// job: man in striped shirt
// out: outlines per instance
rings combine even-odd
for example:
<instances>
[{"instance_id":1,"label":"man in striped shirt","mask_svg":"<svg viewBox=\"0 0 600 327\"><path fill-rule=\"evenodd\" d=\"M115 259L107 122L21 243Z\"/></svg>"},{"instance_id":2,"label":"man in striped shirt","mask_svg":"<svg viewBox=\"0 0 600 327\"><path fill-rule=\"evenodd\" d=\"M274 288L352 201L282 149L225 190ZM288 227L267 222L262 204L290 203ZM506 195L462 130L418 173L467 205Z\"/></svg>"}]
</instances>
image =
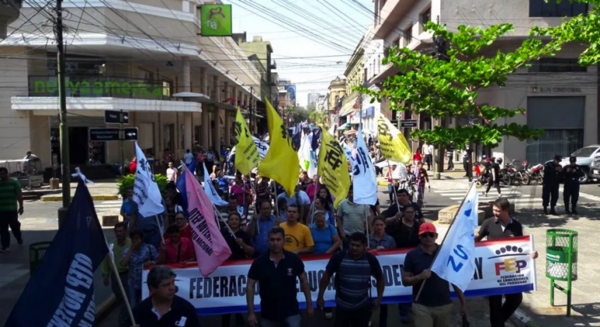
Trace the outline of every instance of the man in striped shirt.
<instances>
[{"instance_id":1,"label":"man in striped shirt","mask_svg":"<svg viewBox=\"0 0 600 327\"><path fill-rule=\"evenodd\" d=\"M336 314L334 326L338 327L368 327L371 315L371 308L376 309L380 304L384 293L385 282L381 267L376 257L370 253L366 252L367 238L363 233L357 232L351 235L349 241L349 250L339 252L332 257L327 265L326 270L320 282L317 306L322 309L324 308L324 293L332 277L335 272L336 296ZM377 280L377 299L370 304L369 295L371 275Z\"/></svg>"}]
</instances>

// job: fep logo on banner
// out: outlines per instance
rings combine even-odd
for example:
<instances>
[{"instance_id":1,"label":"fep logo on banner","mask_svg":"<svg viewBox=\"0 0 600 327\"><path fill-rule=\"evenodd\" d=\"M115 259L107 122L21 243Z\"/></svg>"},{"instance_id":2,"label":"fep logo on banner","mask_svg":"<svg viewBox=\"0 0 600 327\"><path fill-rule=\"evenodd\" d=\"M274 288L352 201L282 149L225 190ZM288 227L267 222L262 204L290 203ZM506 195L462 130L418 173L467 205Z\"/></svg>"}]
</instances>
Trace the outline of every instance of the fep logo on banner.
<instances>
[{"instance_id":1,"label":"fep logo on banner","mask_svg":"<svg viewBox=\"0 0 600 327\"><path fill-rule=\"evenodd\" d=\"M500 276L502 270L509 272L511 272L520 273L522 268L523 269L527 267L527 262L524 260L518 260L515 258L509 258L511 259L506 259L502 262L499 262L495 263L495 268L497 277L498 276Z\"/></svg>"},{"instance_id":2,"label":"fep logo on banner","mask_svg":"<svg viewBox=\"0 0 600 327\"><path fill-rule=\"evenodd\" d=\"M500 262L495 262L495 272L497 276L501 275L502 271L513 273L520 273L522 269L527 267L527 260L518 260L517 256L525 256L529 254L523 252L523 248L515 246L507 245L496 250L495 253L498 255L487 258L490 259L505 257L509 257Z\"/></svg>"}]
</instances>

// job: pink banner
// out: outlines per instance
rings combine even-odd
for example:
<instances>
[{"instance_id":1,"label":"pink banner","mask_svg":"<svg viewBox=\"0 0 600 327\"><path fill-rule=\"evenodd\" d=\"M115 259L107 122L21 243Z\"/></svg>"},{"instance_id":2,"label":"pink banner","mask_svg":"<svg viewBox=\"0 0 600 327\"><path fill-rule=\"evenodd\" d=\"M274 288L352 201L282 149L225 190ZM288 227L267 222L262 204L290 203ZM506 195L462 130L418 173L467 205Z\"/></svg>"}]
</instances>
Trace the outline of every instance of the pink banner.
<instances>
[{"instance_id":1,"label":"pink banner","mask_svg":"<svg viewBox=\"0 0 600 327\"><path fill-rule=\"evenodd\" d=\"M199 269L202 275L206 277L214 272L222 263L228 259L231 254L231 250L222 235L216 222L214 210L213 206L202 187L192 173L188 172L186 175L186 184L188 199L188 203L189 223L191 227L192 237Z\"/></svg>"}]
</instances>

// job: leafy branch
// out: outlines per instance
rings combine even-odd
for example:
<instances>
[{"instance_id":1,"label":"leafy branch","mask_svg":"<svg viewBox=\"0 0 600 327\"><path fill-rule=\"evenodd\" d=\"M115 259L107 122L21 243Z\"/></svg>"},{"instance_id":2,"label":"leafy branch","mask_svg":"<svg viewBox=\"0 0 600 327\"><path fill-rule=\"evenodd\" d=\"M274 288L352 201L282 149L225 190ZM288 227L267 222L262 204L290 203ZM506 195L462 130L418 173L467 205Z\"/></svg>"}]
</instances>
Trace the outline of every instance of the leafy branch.
<instances>
[{"instance_id":1,"label":"leafy branch","mask_svg":"<svg viewBox=\"0 0 600 327\"><path fill-rule=\"evenodd\" d=\"M544 56L553 56L560 48L560 42L553 41L547 42L537 38L528 39L512 52L492 51L491 47L499 38L514 30L512 24L498 24L485 29L480 27L459 26L457 32L450 32L443 26L430 22L424 27L437 38L441 38L447 42L448 48L442 60L426 54L406 48L394 48L390 50L390 55L383 60L384 65L390 63L399 68L400 73L387 79L383 84L382 90L373 90L357 87L360 92L371 96L374 102L386 98L390 101L392 110L420 113L426 111L432 118L457 117L480 118L484 125L459 126L454 128L437 127L430 131L415 130L411 133L414 138L427 141L431 144L446 146L451 142L461 149L471 142L479 142L488 146L498 145L503 136L513 136L520 139L539 138L543 132L516 124L500 125L493 122L500 118L513 117L519 113L524 114L525 109L521 108L513 109L477 104L478 92L483 89L495 87L500 88L504 87L510 74L521 68L530 66L532 62Z\"/></svg>"}]
</instances>

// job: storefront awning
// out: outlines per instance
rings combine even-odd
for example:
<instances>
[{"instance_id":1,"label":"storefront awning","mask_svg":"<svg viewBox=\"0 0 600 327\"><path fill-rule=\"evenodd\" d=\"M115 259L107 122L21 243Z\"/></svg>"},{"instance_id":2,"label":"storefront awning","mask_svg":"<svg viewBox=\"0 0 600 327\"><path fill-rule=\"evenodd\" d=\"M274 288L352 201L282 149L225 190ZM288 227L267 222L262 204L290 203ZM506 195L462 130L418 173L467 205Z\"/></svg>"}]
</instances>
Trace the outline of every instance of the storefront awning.
<instances>
[{"instance_id":1,"label":"storefront awning","mask_svg":"<svg viewBox=\"0 0 600 327\"><path fill-rule=\"evenodd\" d=\"M202 112L202 104L198 102L138 99L109 97L67 97L67 110L89 111L108 110L120 110L136 112ZM40 97L16 96L11 98L11 109L17 111L33 111L37 114L43 115L46 113L50 115L56 114L60 109L59 102L57 97Z\"/></svg>"}]
</instances>

